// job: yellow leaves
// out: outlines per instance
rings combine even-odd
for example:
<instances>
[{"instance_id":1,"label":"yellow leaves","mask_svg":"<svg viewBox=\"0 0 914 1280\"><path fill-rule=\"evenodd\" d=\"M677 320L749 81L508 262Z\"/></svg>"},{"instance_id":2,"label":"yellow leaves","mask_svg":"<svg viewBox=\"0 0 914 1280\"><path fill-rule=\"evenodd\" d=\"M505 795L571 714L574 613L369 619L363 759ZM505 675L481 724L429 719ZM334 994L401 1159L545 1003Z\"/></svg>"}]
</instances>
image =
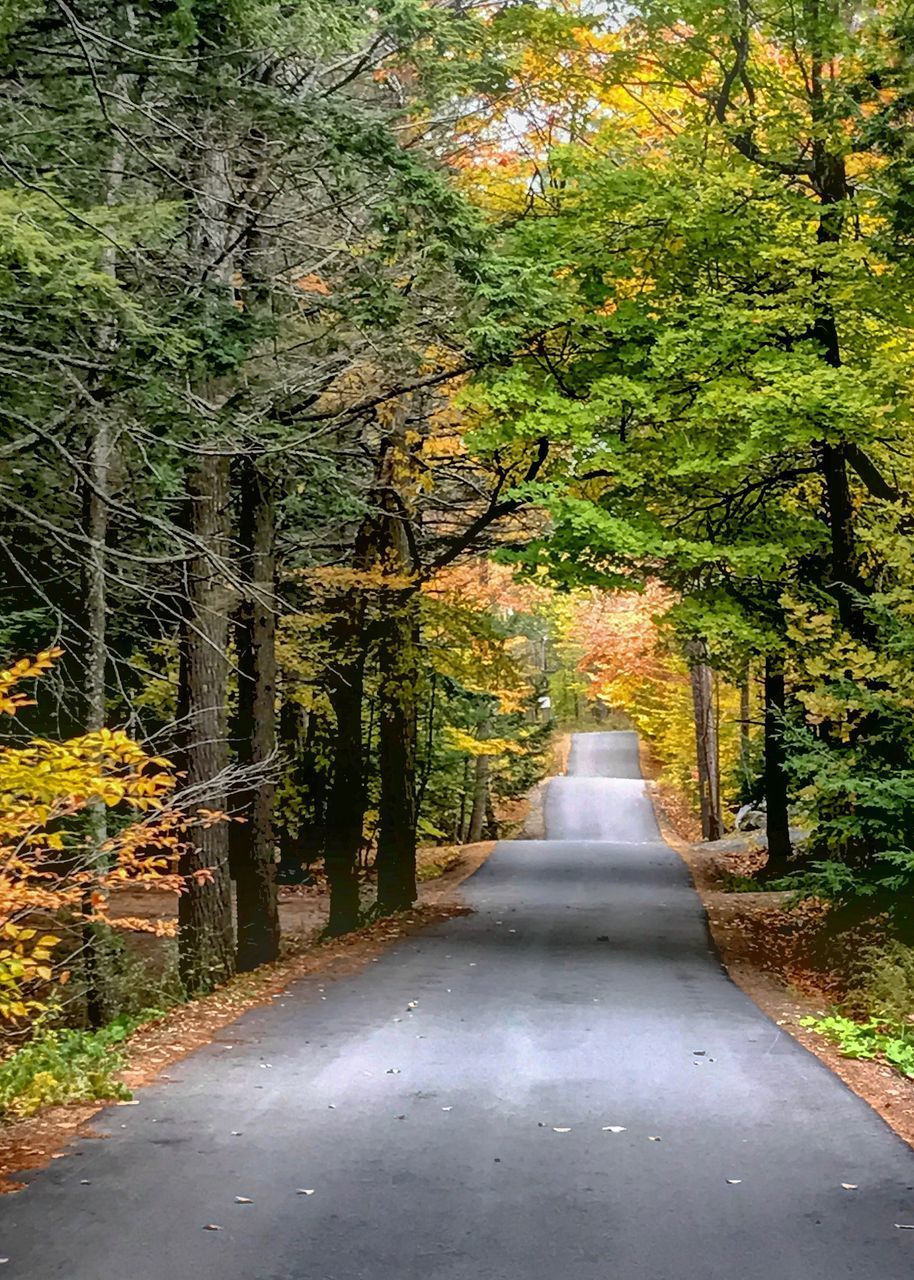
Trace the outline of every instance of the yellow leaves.
<instances>
[{"instance_id":1,"label":"yellow leaves","mask_svg":"<svg viewBox=\"0 0 914 1280\"><path fill-rule=\"evenodd\" d=\"M40 652L34 659L22 659L6 670L0 673L0 713L15 715L20 708L33 704L33 700L24 694L11 692L15 685L27 679L38 678L49 670L63 651L57 647Z\"/></svg>"},{"instance_id":2,"label":"yellow leaves","mask_svg":"<svg viewBox=\"0 0 914 1280\"><path fill-rule=\"evenodd\" d=\"M454 750L472 757L488 757L492 758L508 755L522 755L527 753L521 743L509 739L487 738L481 739L457 727L444 726L444 736L448 746Z\"/></svg>"},{"instance_id":3,"label":"yellow leaves","mask_svg":"<svg viewBox=\"0 0 914 1280\"><path fill-rule=\"evenodd\" d=\"M455 433L443 435L434 435L425 440L423 444L423 456L426 460L431 461L459 458L466 455L466 447L462 434Z\"/></svg>"},{"instance_id":4,"label":"yellow leaves","mask_svg":"<svg viewBox=\"0 0 914 1280\"><path fill-rule=\"evenodd\" d=\"M357 569L346 566L319 566L300 570L295 574L295 578L330 596L351 590L367 592L405 591L417 584L415 575L397 571L391 572L384 564L377 564L367 569Z\"/></svg>"},{"instance_id":5,"label":"yellow leaves","mask_svg":"<svg viewBox=\"0 0 914 1280\"><path fill-rule=\"evenodd\" d=\"M174 770L165 758L150 758L139 744L120 730L103 729L62 742L37 737L20 747L0 747L0 1019L14 1021L35 1015L45 1006L48 983L64 984L69 975L65 957L55 956L61 947L61 935L36 928L36 921L57 915L64 908L81 910L88 901L100 916L107 911L107 890L113 883L167 883L179 851L184 819L166 806L175 784ZM11 714L30 701L14 690L17 683L48 671L60 651L47 650L0 673L0 710ZM127 821L102 847L95 848L76 819L90 804L119 809ZM205 814L204 822L218 821L219 814Z\"/></svg>"}]
</instances>

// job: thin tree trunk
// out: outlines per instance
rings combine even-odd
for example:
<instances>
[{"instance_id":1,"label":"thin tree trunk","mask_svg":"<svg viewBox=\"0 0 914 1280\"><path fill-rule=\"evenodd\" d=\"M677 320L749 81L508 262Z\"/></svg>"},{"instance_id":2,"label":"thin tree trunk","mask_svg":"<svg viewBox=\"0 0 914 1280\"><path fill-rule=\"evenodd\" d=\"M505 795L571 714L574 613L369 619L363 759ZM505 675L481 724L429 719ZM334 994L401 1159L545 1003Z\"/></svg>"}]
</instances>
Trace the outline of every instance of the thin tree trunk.
<instances>
[{"instance_id":1,"label":"thin tree trunk","mask_svg":"<svg viewBox=\"0 0 914 1280\"><path fill-rule=\"evenodd\" d=\"M229 462L227 456L202 454L188 477L188 526L199 548L187 562L185 619L181 653L179 703L182 761L192 820L200 808L223 812L226 806L225 784L219 780L228 766L226 691L228 676L228 597L221 563L228 549ZM179 971L188 994L205 993L230 977L235 969L228 858L228 825L224 820L202 825L199 821L192 826L178 867L186 882L179 900Z\"/></svg>"},{"instance_id":2,"label":"thin tree trunk","mask_svg":"<svg viewBox=\"0 0 914 1280\"><path fill-rule=\"evenodd\" d=\"M475 771L473 803L467 836L467 843L472 844L478 842L482 839L486 818L489 795L490 760L487 755L477 755L475 762Z\"/></svg>"},{"instance_id":3,"label":"thin tree trunk","mask_svg":"<svg viewBox=\"0 0 914 1280\"><path fill-rule=\"evenodd\" d=\"M417 898L416 855L416 821L418 705L420 627L418 586L388 588L379 644L379 748L381 783L377 869L378 908L385 912L409 909ZM405 406L398 407L380 462L377 485L383 524L379 531L380 561L384 572L399 580L412 578L418 568L410 538L411 463L407 441L407 419Z\"/></svg>"},{"instance_id":4,"label":"thin tree trunk","mask_svg":"<svg viewBox=\"0 0 914 1280\"><path fill-rule=\"evenodd\" d=\"M266 479L247 458L238 467L240 514L241 571L248 591L236 614L236 639L238 674L238 708L235 738L238 765L248 769L267 766L275 753L276 678L275 619L275 518L272 497ZM275 784L272 778L261 777L254 785L244 789L236 806L244 822L231 825L232 870L236 885L237 969L247 971L277 958L280 943L273 820Z\"/></svg>"},{"instance_id":5,"label":"thin tree trunk","mask_svg":"<svg viewBox=\"0 0 914 1280\"><path fill-rule=\"evenodd\" d=\"M868 630L867 619L858 604L864 589L856 545L853 505L844 443L823 441L818 444L819 465L823 480L831 544L832 578L830 589L835 598L841 624L860 639ZM845 158L832 149L824 130L828 115L825 87L827 57L822 50L822 26L819 0L805 0L804 8L808 24L810 44L809 92L812 120L823 131L811 143L812 185L819 200L817 240L820 245L834 245L840 242L845 219L844 208L849 195ZM822 302L813 327L813 335L819 344L826 363L833 368L840 368L842 361L837 321L830 302ZM818 291L823 285L822 273L818 268L813 271L813 288Z\"/></svg>"},{"instance_id":6,"label":"thin tree trunk","mask_svg":"<svg viewBox=\"0 0 914 1280\"><path fill-rule=\"evenodd\" d=\"M92 733L103 729L107 722L106 702L108 649L107 638L107 569L109 529L110 475L113 443L107 408L99 404L92 413L83 497L84 524L88 545L83 570L83 591L86 636L85 657L85 732ZM87 892L83 901L83 964L86 994L86 1015L89 1026L100 1027L105 1019L105 975L98 931L92 920L96 913L93 892ZM106 804L96 801L87 806L93 868L99 877L104 873L106 857L103 851L108 833ZM124 177L124 149L119 142L111 151L104 201L109 208L115 205ZM99 352L108 357L115 352L118 340L118 326L113 312L99 326L96 339ZM116 285L118 268L115 244L106 244L100 253L100 270ZM122 75L115 80L115 94L126 94L130 91ZM124 6L128 25L133 21L133 5Z\"/></svg>"},{"instance_id":7,"label":"thin tree trunk","mask_svg":"<svg viewBox=\"0 0 914 1280\"><path fill-rule=\"evenodd\" d=\"M345 628L343 618L332 630L340 640L346 629L345 644L334 651L329 682L329 695L336 722L334 768L328 796L325 865L330 891L330 910L328 932L333 935L343 934L357 928L360 918L360 901L357 862L362 839L365 808L365 786L362 737L362 708L364 688L364 654L359 643L362 627Z\"/></svg>"},{"instance_id":8,"label":"thin tree trunk","mask_svg":"<svg viewBox=\"0 0 914 1280\"><path fill-rule=\"evenodd\" d=\"M778 655L768 655L765 664L765 702L764 715L765 775L768 857L763 878L776 878L789 873L792 850L789 827L787 774L783 741L783 718L785 710L785 685L783 659Z\"/></svg>"},{"instance_id":9,"label":"thin tree trunk","mask_svg":"<svg viewBox=\"0 0 914 1280\"><path fill-rule=\"evenodd\" d=\"M429 684L429 696L428 713L425 728L425 743L422 764L419 774L416 802L416 817L418 822L433 767L434 733L437 690L437 672L432 668Z\"/></svg>"},{"instance_id":10,"label":"thin tree trunk","mask_svg":"<svg viewBox=\"0 0 914 1280\"><path fill-rule=\"evenodd\" d=\"M695 640L688 646L696 739L696 753L699 795L703 840L712 841L720 839L723 833L719 781L718 744L715 720L713 690L713 673L707 661L707 647L703 640Z\"/></svg>"},{"instance_id":11,"label":"thin tree trunk","mask_svg":"<svg viewBox=\"0 0 914 1280\"><path fill-rule=\"evenodd\" d=\"M358 863L362 843L367 794L363 745L363 706L367 640L365 633L366 596L364 587L357 583L339 598L328 625L327 638L330 656L327 665L326 688L336 722L334 765L327 797L325 863L330 891L330 912L327 931L334 936L356 929L361 917ZM357 574L368 570L376 530L371 517L365 517L358 532L353 553L353 569Z\"/></svg>"},{"instance_id":12,"label":"thin tree trunk","mask_svg":"<svg viewBox=\"0 0 914 1280\"><path fill-rule=\"evenodd\" d=\"M417 688L419 681L419 596L410 588L389 605L379 649L381 681L379 691L379 739L381 786L378 856L378 906L383 911L405 910L412 906L417 896L416 865L416 784Z\"/></svg>"},{"instance_id":13,"label":"thin tree trunk","mask_svg":"<svg viewBox=\"0 0 914 1280\"><path fill-rule=\"evenodd\" d=\"M97 415L90 443L84 506L85 532L89 540L83 574L83 586L86 632L84 732L93 734L106 726L107 624L106 561L107 557L110 432L104 408ZM86 1019L90 1027L100 1027L105 1020L104 975L97 928L94 923L93 891L85 894L82 906L84 924L82 929ZM93 868L101 873L104 859L103 849L107 836L107 814L104 802L95 801L88 808L90 852Z\"/></svg>"},{"instance_id":14,"label":"thin tree trunk","mask_svg":"<svg viewBox=\"0 0 914 1280\"><path fill-rule=\"evenodd\" d=\"M740 699L740 743L741 755L745 763L751 743L751 685L752 673L751 666L747 664L741 680L739 689Z\"/></svg>"},{"instance_id":15,"label":"thin tree trunk","mask_svg":"<svg viewBox=\"0 0 914 1280\"><path fill-rule=\"evenodd\" d=\"M498 839L499 835L498 822L494 805L491 785L487 788L486 799L486 820L483 834L486 839Z\"/></svg>"},{"instance_id":16,"label":"thin tree trunk","mask_svg":"<svg viewBox=\"0 0 914 1280\"><path fill-rule=\"evenodd\" d=\"M466 811L469 794L472 766L471 756L467 755L464 760L463 780L457 826L455 835L458 843L466 843Z\"/></svg>"}]
</instances>

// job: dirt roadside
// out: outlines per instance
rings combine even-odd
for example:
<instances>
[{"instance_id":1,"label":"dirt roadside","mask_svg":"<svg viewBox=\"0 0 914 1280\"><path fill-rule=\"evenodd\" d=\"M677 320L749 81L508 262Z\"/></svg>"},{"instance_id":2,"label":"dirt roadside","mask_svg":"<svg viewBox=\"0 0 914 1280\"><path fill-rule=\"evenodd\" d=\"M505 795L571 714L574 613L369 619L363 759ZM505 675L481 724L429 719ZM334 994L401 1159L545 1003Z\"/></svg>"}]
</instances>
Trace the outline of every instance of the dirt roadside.
<instances>
[{"instance_id":1,"label":"dirt roadside","mask_svg":"<svg viewBox=\"0 0 914 1280\"><path fill-rule=\"evenodd\" d=\"M788 909L785 894L728 891L726 886L733 876L745 875L753 858L742 841L723 842L721 847L702 843L694 814L671 789L658 781L659 767L642 743L641 763L663 838L683 858L706 908L711 933L730 978L780 1027L827 1065L843 1082L870 1105L902 1139L914 1148L914 1082L883 1063L845 1058L819 1035L799 1025L806 1016L821 1017L829 1012L833 975L810 967L801 945L805 926L803 910ZM807 916L811 928L815 923L814 909Z\"/></svg>"}]
</instances>

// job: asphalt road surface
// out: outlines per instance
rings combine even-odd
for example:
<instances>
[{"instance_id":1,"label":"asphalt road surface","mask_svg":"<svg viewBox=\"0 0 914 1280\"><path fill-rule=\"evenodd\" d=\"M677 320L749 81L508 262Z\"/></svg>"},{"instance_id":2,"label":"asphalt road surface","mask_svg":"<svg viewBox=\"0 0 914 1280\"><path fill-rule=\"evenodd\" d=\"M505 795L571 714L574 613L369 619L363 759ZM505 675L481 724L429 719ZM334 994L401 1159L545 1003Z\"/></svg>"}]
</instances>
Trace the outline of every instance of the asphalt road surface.
<instances>
[{"instance_id":1,"label":"asphalt road surface","mask_svg":"<svg viewBox=\"0 0 914 1280\"><path fill-rule=\"evenodd\" d=\"M614 1280L898 1280L914 1275L914 1233L894 1226L914 1223L914 1155L863 1102L767 1019L726 977L710 945L700 904L679 859L660 840L639 776L634 734L602 733L575 737L568 778L550 783L546 801L547 841L504 843L465 887L476 912L397 944L364 974L325 985L303 981L269 1007L251 1012L140 1095L138 1107L112 1108L99 1120L109 1139L78 1142L18 1194L0 1198L0 1276L36 1280Z\"/></svg>"}]
</instances>

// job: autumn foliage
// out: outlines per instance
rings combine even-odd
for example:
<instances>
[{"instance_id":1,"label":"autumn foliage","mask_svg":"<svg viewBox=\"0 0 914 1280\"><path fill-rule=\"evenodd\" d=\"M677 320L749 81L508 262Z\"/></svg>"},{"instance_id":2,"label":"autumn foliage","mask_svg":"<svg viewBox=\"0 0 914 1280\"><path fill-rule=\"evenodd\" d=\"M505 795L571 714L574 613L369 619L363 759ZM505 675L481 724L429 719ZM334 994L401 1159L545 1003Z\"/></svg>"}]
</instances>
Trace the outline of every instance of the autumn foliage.
<instances>
[{"instance_id":1,"label":"autumn foliage","mask_svg":"<svg viewBox=\"0 0 914 1280\"><path fill-rule=\"evenodd\" d=\"M124 732L103 729L61 742L36 737L23 745L0 747L0 1022L8 1027L42 1014L53 1001L55 989L68 981L80 943L73 923L89 912L94 920L106 920L108 891L126 884L179 891L182 886L175 869L182 828L181 816L171 805L176 775L166 760L150 756ZM60 653L51 649L0 672L0 711L11 717L32 701L20 686L48 671ZM114 831L99 844L93 839L89 814L100 808L108 814ZM133 927L135 921L115 921Z\"/></svg>"}]
</instances>

